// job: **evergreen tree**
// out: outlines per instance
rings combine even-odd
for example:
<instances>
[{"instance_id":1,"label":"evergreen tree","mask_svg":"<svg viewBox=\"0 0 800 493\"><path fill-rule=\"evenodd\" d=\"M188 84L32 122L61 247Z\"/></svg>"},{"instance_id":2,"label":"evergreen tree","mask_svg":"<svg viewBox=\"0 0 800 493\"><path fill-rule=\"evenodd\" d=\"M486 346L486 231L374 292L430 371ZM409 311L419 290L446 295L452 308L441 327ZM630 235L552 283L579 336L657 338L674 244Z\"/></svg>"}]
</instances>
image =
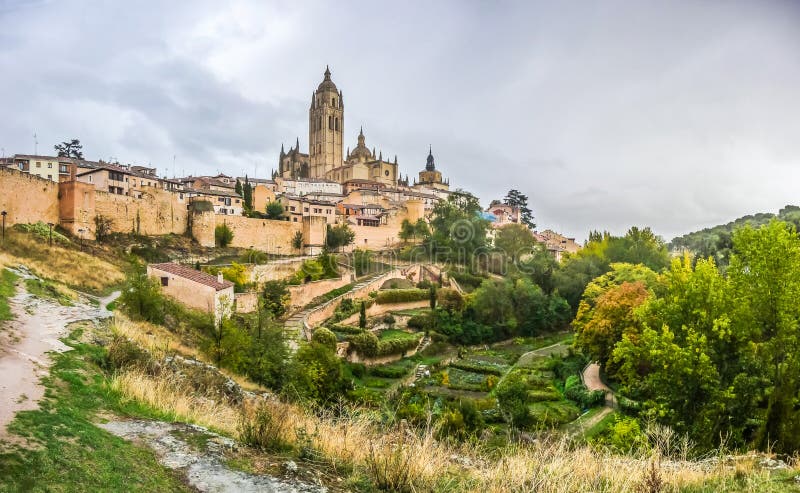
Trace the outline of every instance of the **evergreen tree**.
<instances>
[{"instance_id":1,"label":"evergreen tree","mask_svg":"<svg viewBox=\"0 0 800 493\"><path fill-rule=\"evenodd\" d=\"M253 207L252 187L248 179L246 175L245 182L242 189L243 195L244 204L244 208L248 211L252 211Z\"/></svg>"},{"instance_id":2,"label":"evergreen tree","mask_svg":"<svg viewBox=\"0 0 800 493\"><path fill-rule=\"evenodd\" d=\"M528 205L528 197L517 190L513 189L509 191L504 200L505 204L519 209L520 217L521 222L532 229L536 227L536 225L533 220L532 212Z\"/></svg>"},{"instance_id":3,"label":"evergreen tree","mask_svg":"<svg viewBox=\"0 0 800 493\"><path fill-rule=\"evenodd\" d=\"M365 302L362 301L360 306L359 325L360 329L365 329L366 327L367 322L366 311L366 307Z\"/></svg>"},{"instance_id":4,"label":"evergreen tree","mask_svg":"<svg viewBox=\"0 0 800 493\"><path fill-rule=\"evenodd\" d=\"M235 189L236 194L237 194L240 196L244 195L243 194L243 190L241 181L237 178L236 180Z\"/></svg>"}]
</instances>

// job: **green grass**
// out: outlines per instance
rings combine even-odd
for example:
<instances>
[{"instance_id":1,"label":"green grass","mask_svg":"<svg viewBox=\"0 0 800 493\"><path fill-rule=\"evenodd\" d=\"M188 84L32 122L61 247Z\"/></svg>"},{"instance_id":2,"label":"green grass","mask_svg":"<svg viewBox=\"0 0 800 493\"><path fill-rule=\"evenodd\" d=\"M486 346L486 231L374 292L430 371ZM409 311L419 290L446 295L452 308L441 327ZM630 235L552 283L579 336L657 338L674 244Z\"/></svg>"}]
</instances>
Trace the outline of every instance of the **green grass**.
<instances>
[{"instance_id":1,"label":"green grass","mask_svg":"<svg viewBox=\"0 0 800 493\"><path fill-rule=\"evenodd\" d=\"M617 413L615 410L604 417L604 418L583 433L583 439L588 442L601 435L614 423L617 417ZM600 412L604 408L600 407L588 412L587 414Z\"/></svg>"},{"instance_id":2,"label":"green grass","mask_svg":"<svg viewBox=\"0 0 800 493\"><path fill-rule=\"evenodd\" d=\"M381 331L379 335L379 340L385 340L408 339L418 339L420 334L414 334L406 332L402 330L394 329L387 329Z\"/></svg>"},{"instance_id":3,"label":"green grass","mask_svg":"<svg viewBox=\"0 0 800 493\"><path fill-rule=\"evenodd\" d=\"M13 318L7 299L14 295L15 289L15 282L19 277L7 269L3 269L0 273L0 321L9 320Z\"/></svg>"},{"instance_id":4,"label":"green grass","mask_svg":"<svg viewBox=\"0 0 800 493\"><path fill-rule=\"evenodd\" d=\"M160 465L151 451L133 444L104 431L93 424L99 411L109 411L119 415L166 418L139 404L123 401L120 396L106 388L104 377L97 364L104 360L104 349L78 343L73 339L65 341L76 350L55 355L51 374L43 380L47 390L38 410L20 412L9 426L9 431L27 439L31 446L9 445L0 452L0 492L23 491L47 491L60 492L83 491L190 491L180 480L177 475Z\"/></svg>"},{"instance_id":5,"label":"green grass","mask_svg":"<svg viewBox=\"0 0 800 493\"><path fill-rule=\"evenodd\" d=\"M61 292L50 282L38 279L25 279L25 285L28 292L33 295L41 298L50 299L57 302L63 306L72 306L72 300L67 296Z\"/></svg>"},{"instance_id":6,"label":"green grass","mask_svg":"<svg viewBox=\"0 0 800 493\"><path fill-rule=\"evenodd\" d=\"M579 416L580 412L578 408L573 404L567 401L543 401L528 405L531 415L538 425L548 427L562 425L575 420Z\"/></svg>"}]
</instances>

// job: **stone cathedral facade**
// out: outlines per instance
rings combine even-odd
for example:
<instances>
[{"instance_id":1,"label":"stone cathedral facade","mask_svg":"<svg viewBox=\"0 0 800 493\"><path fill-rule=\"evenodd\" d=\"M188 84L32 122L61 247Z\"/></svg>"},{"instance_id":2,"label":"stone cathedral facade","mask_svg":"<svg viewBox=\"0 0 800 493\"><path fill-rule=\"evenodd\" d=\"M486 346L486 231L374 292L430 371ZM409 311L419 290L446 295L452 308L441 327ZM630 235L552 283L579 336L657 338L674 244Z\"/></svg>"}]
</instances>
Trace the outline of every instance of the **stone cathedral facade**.
<instances>
[{"instance_id":1,"label":"stone cathedral facade","mask_svg":"<svg viewBox=\"0 0 800 493\"><path fill-rule=\"evenodd\" d=\"M375 181L391 187L398 185L399 180L397 156L391 161L384 158L381 151L376 155L375 149L370 150L367 146L362 127L358 135L355 148L351 151L349 147L344 152L344 108L343 95L332 80L330 70L326 68L323 80L312 95L309 111L309 153L300 152L299 137L294 146L287 151L282 146L280 154L277 175L287 179L305 178L329 180L342 183L352 180L364 180Z\"/></svg>"}]
</instances>

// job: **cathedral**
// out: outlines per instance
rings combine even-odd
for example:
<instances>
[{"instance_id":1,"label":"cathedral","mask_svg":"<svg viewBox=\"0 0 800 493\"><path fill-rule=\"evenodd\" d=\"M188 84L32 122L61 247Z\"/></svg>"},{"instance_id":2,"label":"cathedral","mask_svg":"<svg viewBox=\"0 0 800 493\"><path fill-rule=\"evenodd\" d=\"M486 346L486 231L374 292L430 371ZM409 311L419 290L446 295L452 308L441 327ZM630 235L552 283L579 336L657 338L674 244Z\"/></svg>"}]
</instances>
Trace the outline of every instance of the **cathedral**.
<instances>
[{"instance_id":1,"label":"cathedral","mask_svg":"<svg viewBox=\"0 0 800 493\"><path fill-rule=\"evenodd\" d=\"M277 175L287 179L303 178L320 180L321 179L344 183L351 180L366 180L378 182L388 187L408 186L408 179L400 179L396 155L393 160L385 159L381 151L376 155L374 147L370 150L367 146L362 126L359 132L355 149L344 152L344 110L343 95L331 78L331 71L326 67L323 80L312 95L309 111L309 153L300 152L299 138L288 152L281 148ZM424 182L430 186L447 190L447 184L442 181L441 173L433 169L433 158L429 155Z\"/></svg>"}]
</instances>

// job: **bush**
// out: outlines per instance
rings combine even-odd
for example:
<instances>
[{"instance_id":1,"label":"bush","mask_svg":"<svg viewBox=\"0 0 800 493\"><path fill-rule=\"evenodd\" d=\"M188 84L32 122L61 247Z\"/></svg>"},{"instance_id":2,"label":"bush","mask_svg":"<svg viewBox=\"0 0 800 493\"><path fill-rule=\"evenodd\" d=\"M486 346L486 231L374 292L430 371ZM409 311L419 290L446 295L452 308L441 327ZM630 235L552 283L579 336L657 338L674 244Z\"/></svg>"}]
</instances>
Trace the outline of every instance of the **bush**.
<instances>
[{"instance_id":1,"label":"bush","mask_svg":"<svg viewBox=\"0 0 800 493\"><path fill-rule=\"evenodd\" d=\"M370 332L362 332L349 338L348 339L350 343L349 350L358 352L358 354L364 357L375 357L378 353L378 346L379 342L377 336Z\"/></svg>"},{"instance_id":2,"label":"bush","mask_svg":"<svg viewBox=\"0 0 800 493\"><path fill-rule=\"evenodd\" d=\"M350 325L342 324L329 324L330 329L335 332L346 334L360 334L364 331L359 327Z\"/></svg>"},{"instance_id":3,"label":"bush","mask_svg":"<svg viewBox=\"0 0 800 493\"><path fill-rule=\"evenodd\" d=\"M407 375L410 369L404 367L396 366L377 366L370 368L369 373L374 376L378 377L389 378L401 378Z\"/></svg>"},{"instance_id":4,"label":"bush","mask_svg":"<svg viewBox=\"0 0 800 493\"><path fill-rule=\"evenodd\" d=\"M216 226L215 231L215 242L218 247L227 247L232 242L233 238L233 233L229 227L225 224Z\"/></svg>"},{"instance_id":5,"label":"bush","mask_svg":"<svg viewBox=\"0 0 800 493\"><path fill-rule=\"evenodd\" d=\"M409 334L409 337L404 337L380 340L378 343L377 356L383 356L404 353L418 346L419 342L419 336L417 335Z\"/></svg>"},{"instance_id":6,"label":"bush","mask_svg":"<svg viewBox=\"0 0 800 493\"><path fill-rule=\"evenodd\" d=\"M601 391L589 391L577 375L570 375L567 379L564 385L564 396L568 399L578 404L583 408L590 408L602 404L605 399L605 392Z\"/></svg>"},{"instance_id":7,"label":"bush","mask_svg":"<svg viewBox=\"0 0 800 493\"><path fill-rule=\"evenodd\" d=\"M152 360L149 354L137 345L126 338L119 336L115 336L109 345L107 358L111 368L115 370L119 370L134 367L146 370Z\"/></svg>"},{"instance_id":8,"label":"bush","mask_svg":"<svg viewBox=\"0 0 800 493\"><path fill-rule=\"evenodd\" d=\"M419 315L415 315L410 318L407 323L407 327L415 329L421 331L430 330L433 326L433 317L429 314L421 314Z\"/></svg>"},{"instance_id":9,"label":"bush","mask_svg":"<svg viewBox=\"0 0 800 493\"><path fill-rule=\"evenodd\" d=\"M335 334L330 330L324 327L320 327L315 330L312 335L312 341L319 343L335 351L337 344L337 339Z\"/></svg>"},{"instance_id":10,"label":"bush","mask_svg":"<svg viewBox=\"0 0 800 493\"><path fill-rule=\"evenodd\" d=\"M376 303L382 304L408 302L428 300L429 296L429 292L427 290L411 288L413 289L407 289L385 290L378 292L376 299Z\"/></svg>"}]
</instances>

